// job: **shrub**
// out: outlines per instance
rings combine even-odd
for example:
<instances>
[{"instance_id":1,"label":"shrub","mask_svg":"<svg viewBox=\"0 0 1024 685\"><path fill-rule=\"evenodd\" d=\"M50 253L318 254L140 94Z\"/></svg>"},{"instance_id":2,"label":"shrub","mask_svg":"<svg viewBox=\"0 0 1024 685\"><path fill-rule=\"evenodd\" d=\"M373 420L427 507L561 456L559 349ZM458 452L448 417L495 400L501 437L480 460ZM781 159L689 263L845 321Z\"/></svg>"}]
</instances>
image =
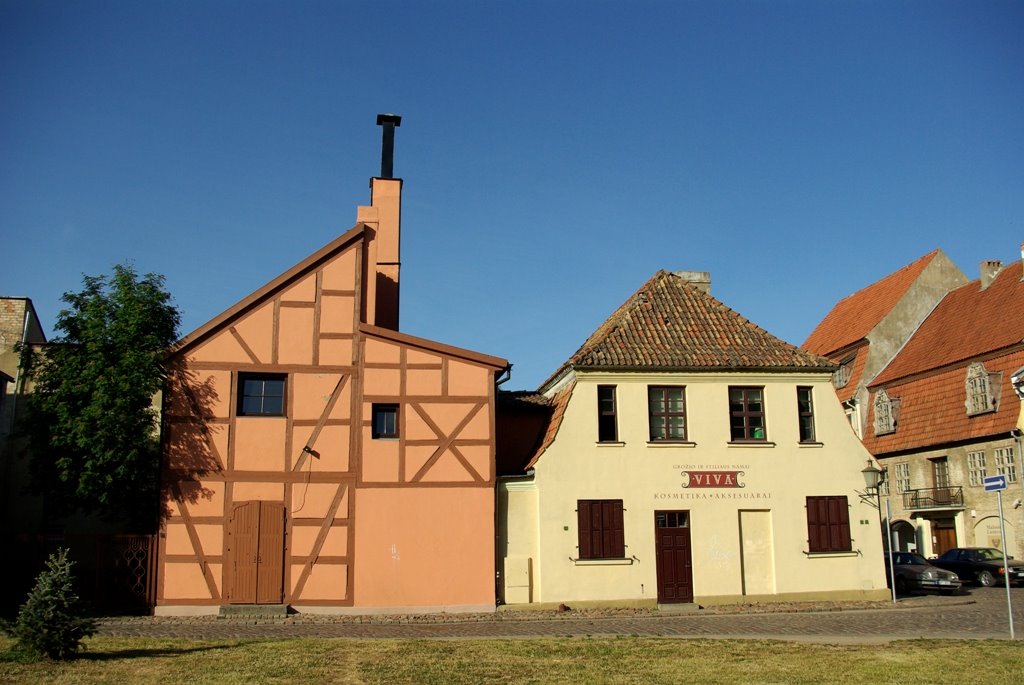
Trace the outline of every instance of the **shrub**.
<instances>
[{"instance_id":1,"label":"shrub","mask_svg":"<svg viewBox=\"0 0 1024 685\"><path fill-rule=\"evenodd\" d=\"M81 640L95 633L96 623L94 619L84 616L84 608L73 587L74 578L71 572L73 562L68 559L68 550L62 548L48 558L45 569L39 575L33 588L19 611L16 621L7 630L12 637L16 638L21 648L54 659L67 659L73 657L80 647Z\"/></svg>"}]
</instances>

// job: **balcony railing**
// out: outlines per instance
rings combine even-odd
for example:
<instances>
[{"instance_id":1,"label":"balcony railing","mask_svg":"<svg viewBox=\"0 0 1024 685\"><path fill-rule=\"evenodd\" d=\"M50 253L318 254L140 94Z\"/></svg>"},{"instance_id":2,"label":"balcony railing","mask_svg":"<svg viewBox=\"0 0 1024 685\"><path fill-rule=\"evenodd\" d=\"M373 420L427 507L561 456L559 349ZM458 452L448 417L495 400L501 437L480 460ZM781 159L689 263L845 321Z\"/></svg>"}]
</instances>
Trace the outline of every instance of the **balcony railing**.
<instances>
[{"instance_id":1,"label":"balcony railing","mask_svg":"<svg viewBox=\"0 0 1024 685\"><path fill-rule=\"evenodd\" d=\"M918 509L948 507L963 507L963 493L962 486L948 486L939 488L927 488L908 490L903 493L903 503L905 509Z\"/></svg>"}]
</instances>

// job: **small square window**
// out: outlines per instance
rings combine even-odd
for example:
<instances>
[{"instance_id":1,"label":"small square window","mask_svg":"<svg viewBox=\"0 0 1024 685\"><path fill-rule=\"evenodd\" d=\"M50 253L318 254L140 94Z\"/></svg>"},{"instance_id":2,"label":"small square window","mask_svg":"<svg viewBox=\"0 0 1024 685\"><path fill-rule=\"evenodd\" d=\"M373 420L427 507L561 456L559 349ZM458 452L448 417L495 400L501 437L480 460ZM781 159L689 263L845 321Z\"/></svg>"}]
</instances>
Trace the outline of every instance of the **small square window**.
<instances>
[{"instance_id":1,"label":"small square window","mask_svg":"<svg viewBox=\"0 0 1024 685\"><path fill-rule=\"evenodd\" d=\"M284 416L285 410L285 396L286 374L239 373L239 383L237 412L238 416Z\"/></svg>"},{"instance_id":2,"label":"small square window","mask_svg":"<svg viewBox=\"0 0 1024 685\"><path fill-rule=\"evenodd\" d=\"M372 439L391 439L399 437L399 428L398 424L399 408L397 404L372 404Z\"/></svg>"}]
</instances>

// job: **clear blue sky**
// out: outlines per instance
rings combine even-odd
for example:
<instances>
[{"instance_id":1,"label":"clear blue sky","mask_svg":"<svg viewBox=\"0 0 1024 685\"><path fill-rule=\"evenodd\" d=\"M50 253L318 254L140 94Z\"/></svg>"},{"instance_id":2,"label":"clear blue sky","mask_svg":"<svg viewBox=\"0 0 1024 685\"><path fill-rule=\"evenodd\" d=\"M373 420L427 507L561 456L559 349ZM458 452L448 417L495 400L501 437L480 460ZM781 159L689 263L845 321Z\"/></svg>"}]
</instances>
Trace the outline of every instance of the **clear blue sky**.
<instances>
[{"instance_id":1,"label":"clear blue sky","mask_svg":"<svg viewBox=\"0 0 1024 685\"><path fill-rule=\"evenodd\" d=\"M52 327L62 293L128 259L141 271L163 273L182 313L184 335L355 224L355 207L368 201L367 179L380 171L378 112L398 112L395 173L404 179L402 330L508 359L516 365L509 388L534 388L578 347L592 330L657 269L711 271L713 295L771 332L798 345L838 299L939 247L973 278L982 259L1019 260L1024 224L1024 2L709 1L705 2L310 2L0 1L0 294L32 297L45 326Z\"/></svg>"}]
</instances>

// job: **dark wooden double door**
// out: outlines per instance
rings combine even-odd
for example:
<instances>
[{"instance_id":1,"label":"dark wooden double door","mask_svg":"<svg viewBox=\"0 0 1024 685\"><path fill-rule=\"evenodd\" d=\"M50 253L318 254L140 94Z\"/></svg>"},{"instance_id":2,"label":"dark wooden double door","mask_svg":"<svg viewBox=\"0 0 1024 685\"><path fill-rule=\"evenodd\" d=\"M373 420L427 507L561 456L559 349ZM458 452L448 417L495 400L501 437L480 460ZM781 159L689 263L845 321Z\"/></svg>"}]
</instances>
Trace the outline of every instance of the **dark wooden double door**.
<instances>
[{"instance_id":1,"label":"dark wooden double door","mask_svg":"<svg viewBox=\"0 0 1024 685\"><path fill-rule=\"evenodd\" d=\"M655 511L655 530L658 603L687 603L693 601L692 562L691 543L688 511Z\"/></svg>"},{"instance_id":2,"label":"dark wooden double door","mask_svg":"<svg viewBox=\"0 0 1024 685\"><path fill-rule=\"evenodd\" d=\"M228 527L227 556L228 562L225 569L225 581L227 602L234 604L281 604L283 599L285 510L282 502L248 501L234 504Z\"/></svg>"}]
</instances>

